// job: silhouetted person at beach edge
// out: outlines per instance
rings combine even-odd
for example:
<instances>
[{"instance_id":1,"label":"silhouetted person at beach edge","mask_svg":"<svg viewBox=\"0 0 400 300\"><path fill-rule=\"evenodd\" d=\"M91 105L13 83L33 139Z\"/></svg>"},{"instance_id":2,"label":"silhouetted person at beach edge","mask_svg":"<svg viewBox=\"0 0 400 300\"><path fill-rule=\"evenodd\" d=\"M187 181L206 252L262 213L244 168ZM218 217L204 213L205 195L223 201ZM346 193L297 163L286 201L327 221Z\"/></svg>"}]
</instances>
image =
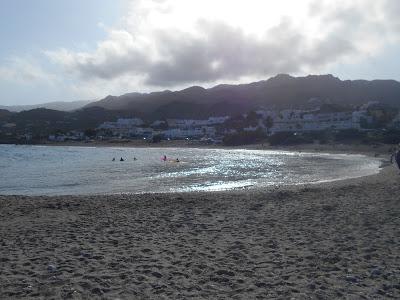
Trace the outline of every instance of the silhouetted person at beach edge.
<instances>
[{"instance_id":1,"label":"silhouetted person at beach edge","mask_svg":"<svg viewBox=\"0 0 400 300\"><path fill-rule=\"evenodd\" d=\"M400 170L400 149L399 149L400 147L392 154L390 162L393 163L393 158L396 163L399 170Z\"/></svg>"}]
</instances>

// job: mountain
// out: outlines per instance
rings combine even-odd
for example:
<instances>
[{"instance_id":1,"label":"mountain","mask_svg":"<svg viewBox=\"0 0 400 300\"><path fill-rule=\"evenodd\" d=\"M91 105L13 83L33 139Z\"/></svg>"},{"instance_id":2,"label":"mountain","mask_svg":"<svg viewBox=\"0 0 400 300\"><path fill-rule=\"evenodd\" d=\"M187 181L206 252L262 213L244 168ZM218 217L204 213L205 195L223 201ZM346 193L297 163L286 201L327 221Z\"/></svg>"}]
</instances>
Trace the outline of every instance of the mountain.
<instances>
[{"instance_id":1,"label":"mountain","mask_svg":"<svg viewBox=\"0 0 400 300\"><path fill-rule=\"evenodd\" d=\"M50 134L59 133L65 133L74 130L84 131L88 129L92 129L97 127L102 123L108 121L114 121L118 118L127 118L132 117L129 113L109 110L98 107L80 109L72 112L68 112L39 108L27 111L17 112L13 113L5 110L0 110L0 143L17 143L21 142L21 136L27 133L31 135L35 141L46 139ZM10 122L10 126L3 126Z\"/></svg>"},{"instance_id":2,"label":"mountain","mask_svg":"<svg viewBox=\"0 0 400 300\"><path fill-rule=\"evenodd\" d=\"M12 114L10 111L2 109L0 109L0 121L3 121L8 119Z\"/></svg>"},{"instance_id":3,"label":"mountain","mask_svg":"<svg viewBox=\"0 0 400 300\"><path fill-rule=\"evenodd\" d=\"M54 102L32 105L28 105L6 106L0 106L0 110L1 109L7 110L13 112L18 112L31 110L39 108L43 108L52 110L65 111L71 111L76 110L82 108L92 102L93 101L73 101L71 102Z\"/></svg>"},{"instance_id":4,"label":"mountain","mask_svg":"<svg viewBox=\"0 0 400 300\"><path fill-rule=\"evenodd\" d=\"M207 89L195 86L179 91L164 91L145 94L137 93L126 94L118 97L114 96L109 96L100 101L91 103L80 109L74 110L69 112L43 108L22 111L18 113L0 109L0 125L6 123L14 123L16 131L20 133L29 132L36 134L45 134L56 131L67 131L77 129L84 130L90 128L95 128L100 124L107 121L114 121L118 118L142 117L146 121L170 118L190 118L197 119L212 116L235 115L247 112L262 107L275 109L294 108L305 108L318 107L327 112L345 110L356 105L360 105L370 101L379 101L383 104L395 108L400 108L400 83L392 80L381 80L367 81L363 80L349 81L343 81L331 75L297 77L281 74L267 80L248 84L232 85L220 85Z\"/></svg>"},{"instance_id":5,"label":"mountain","mask_svg":"<svg viewBox=\"0 0 400 300\"><path fill-rule=\"evenodd\" d=\"M56 130L66 131L73 130L83 130L89 128L95 128L100 124L107 121L114 121L118 118L123 117L130 117L132 116L124 112L113 111L98 107L93 107L76 110L72 112L68 112L39 108L27 111L23 111L18 113L10 113L5 115L2 120L7 122L16 123L18 131L28 129L32 132L38 133L49 132Z\"/></svg>"},{"instance_id":6,"label":"mountain","mask_svg":"<svg viewBox=\"0 0 400 300\"><path fill-rule=\"evenodd\" d=\"M156 119L182 117L199 118L216 115L233 115L262 107L283 109L288 108L303 108L308 106L312 103L330 103L340 105L360 105L370 101L379 101L384 104L400 108L400 83L393 80L375 80L371 81L361 80L347 80L343 81L331 75L311 75L304 77L295 77L285 74L280 74L267 80L247 84L231 85L224 84L207 89L195 86L179 91L167 91L142 94L138 93L132 93L119 96L109 96L99 101L90 103L87 107L102 107L109 110L128 111L138 116L150 119Z\"/></svg>"}]
</instances>

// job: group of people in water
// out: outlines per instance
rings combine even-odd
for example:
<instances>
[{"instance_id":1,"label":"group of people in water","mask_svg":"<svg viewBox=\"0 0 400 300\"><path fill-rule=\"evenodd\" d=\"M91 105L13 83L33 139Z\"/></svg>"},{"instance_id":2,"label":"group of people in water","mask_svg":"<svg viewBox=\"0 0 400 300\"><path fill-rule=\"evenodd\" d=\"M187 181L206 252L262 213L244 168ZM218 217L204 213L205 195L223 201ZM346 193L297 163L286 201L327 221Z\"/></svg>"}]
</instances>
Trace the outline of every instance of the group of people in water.
<instances>
[{"instance_id":1,"label":"group of people in water","mask_svg":"<svg viewBox=\"0 0 400 300\"><path fill-rule=\"evenodd\" d=\"M176 162L180 162L179 158L173 159L174 160L169 159L168 160L166 155L163 155L161 159L161 160L165 162L169 161ZM122 156L119 161L121 162L125 161L125 160ZM116 161L116 160L115 156L112 160L113 162ZM132 159L135 161L138 159L135 157Z\"/></svg>"},{"instance_id":2,"label":"group of people in water","mask_svg":"<svg viewBox=\"0 0 400 300\"><path fill-rule=\"evenodd\" d=\"M399 170L400 170L400 143L399 146L395 150L392 155L390 160L391 164L395 162ZM179 158L173 159L168 159L166 155L164 155L161 157L161 161L165 162L169 161L170 162L175 162L179 163L180 162ZM126 161L125 160L122 156L119 161L122 162ZM116 160L115 156L112 160L112 161L116 161ZM135 157L132 159L135 161L138 159Z\"/></svg>"},{"instance_id":3,"label":"group of people in water","mask_svg":"<svg viewBox=\"0 0 400 300\"><path fill-rule=\"evenodd\" d=\"M120 161L122 161L120 162L125 161L121 156ZM116 160L115 156L112 160L112 161L116 161Z\"/></svg>"},{"instance_id":4,"label":"group of people in water","mask_svg":"<svg viewBox=\"0 0 400 300\"><path fill-rule=\"evenodd\" d=\"M177 157L175 160L171 159L173 160L169 159L168 160L166 155L163 155L161 159L161 160L165 162L169 161L176 162L180 162L180 161Z\"/></svg>"},{"instance_id":5,"label":"group of people in water","mask_svg":"<svg viewBox=\"0 0 400 300\"><path fill-rule=\"evenodd\" d=\"M119 161L123 162L124 161L126 160L122 157L121 157ZM116 160L115 156L112 160L112 161L116 161ZM134 157L133 160L136 161L137 159L138 158Z\"/></svg>"}]
</instances>

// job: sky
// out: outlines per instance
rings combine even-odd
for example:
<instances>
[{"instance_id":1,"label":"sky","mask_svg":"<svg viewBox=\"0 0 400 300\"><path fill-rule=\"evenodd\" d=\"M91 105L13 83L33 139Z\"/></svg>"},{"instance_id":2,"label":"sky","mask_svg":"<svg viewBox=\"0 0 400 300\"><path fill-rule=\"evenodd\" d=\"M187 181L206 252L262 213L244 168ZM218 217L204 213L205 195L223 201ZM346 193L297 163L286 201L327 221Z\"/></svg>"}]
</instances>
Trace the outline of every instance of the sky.
<instances>
[{"instance_id":1,"label":"sky","mask_svg":"<svg viewBox=\"0 0 400 300\"><path fill-rule=\"evenodd\" d=\"M212 86L221 83L241 83L263 80L280 73L302 76L310 74L332 74L342 79L391 79L400 80L400 17L400 1L395 0L121 0L0 0L0 105L18 105L50 102L100 99L108 95L118 95L130 92L146 92L169 89L174 90L193 85Z\"/></svg>"}]
</instances>

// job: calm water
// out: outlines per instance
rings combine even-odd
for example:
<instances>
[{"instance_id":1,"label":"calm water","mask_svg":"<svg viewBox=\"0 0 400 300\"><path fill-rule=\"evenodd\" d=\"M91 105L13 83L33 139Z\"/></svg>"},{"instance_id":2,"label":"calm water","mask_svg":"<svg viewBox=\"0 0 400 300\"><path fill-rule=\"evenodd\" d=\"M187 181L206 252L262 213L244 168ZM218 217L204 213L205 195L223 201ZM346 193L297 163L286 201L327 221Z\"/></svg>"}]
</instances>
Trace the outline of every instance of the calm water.
<instances>
[{"instance_id":1,"label":"calm water","mask_svg":"<svg viewBox=\"0 0 400 300\"><path fill-rule=\"evenodd\" d=\"M96 194L163 192L215 191L258 186L266 186L286 184L314 183L361 176L378 172L380 161L361 155L339 155L300 153L276 151L200 149L154 148L101 148L24 146L0 145L0 194L37 195ZM161 158L163 154L172 159L180 158L181 162L163 162ZM126 158L124 162L119 161L120 157ZM111 161L114 156L116 161Z\"/></svg>"}]
</instances>

